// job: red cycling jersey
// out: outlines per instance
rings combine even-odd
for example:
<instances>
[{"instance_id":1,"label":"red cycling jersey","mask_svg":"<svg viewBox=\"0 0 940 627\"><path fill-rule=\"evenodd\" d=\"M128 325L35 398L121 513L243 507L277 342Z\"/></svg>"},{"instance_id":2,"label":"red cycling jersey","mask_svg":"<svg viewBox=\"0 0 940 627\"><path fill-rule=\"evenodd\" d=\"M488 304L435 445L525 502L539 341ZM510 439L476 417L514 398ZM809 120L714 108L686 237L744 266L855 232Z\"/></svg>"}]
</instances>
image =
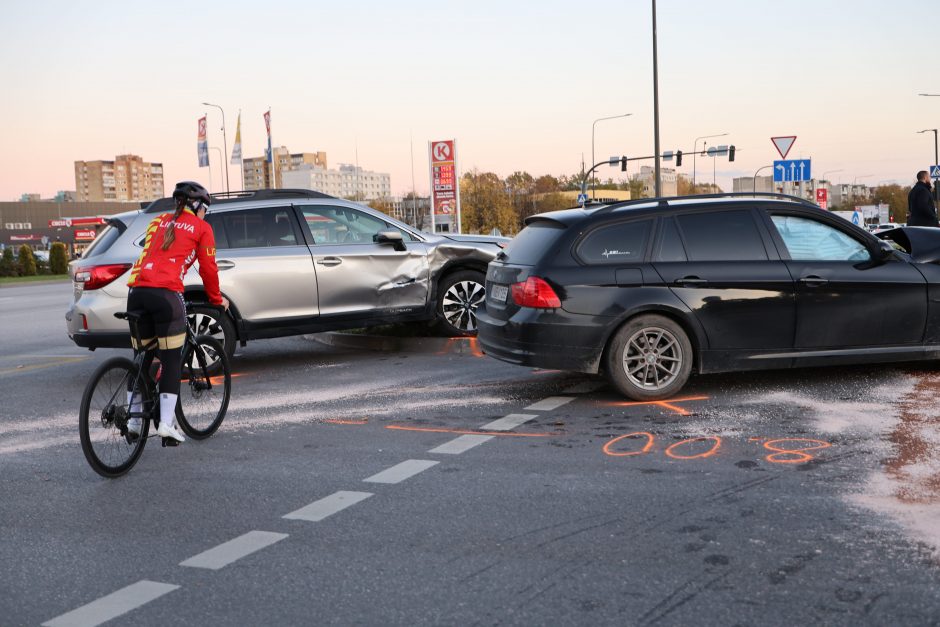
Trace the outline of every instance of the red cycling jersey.
<instances>
[{"instance_id":1,"label":"red cycling jersey","mask_svg":"<svg viewBox=\"0 0 940 627\"><path fill-rule=\"evenodd\" d=\"M211 226L196 216L189 208L185 208L175 223L175 239L166 251L162 248L167 227L172 223L173 213L163 214L153 220L148 227L142 253L132 268L128 287L149 287L169 289L179 293L183 293L183 277L194 262L198 260L200 274L210 302L217 305L222 305L222 297L219 289L218 272L215 257L215 241Z\"/></svg>"}]
</instances>

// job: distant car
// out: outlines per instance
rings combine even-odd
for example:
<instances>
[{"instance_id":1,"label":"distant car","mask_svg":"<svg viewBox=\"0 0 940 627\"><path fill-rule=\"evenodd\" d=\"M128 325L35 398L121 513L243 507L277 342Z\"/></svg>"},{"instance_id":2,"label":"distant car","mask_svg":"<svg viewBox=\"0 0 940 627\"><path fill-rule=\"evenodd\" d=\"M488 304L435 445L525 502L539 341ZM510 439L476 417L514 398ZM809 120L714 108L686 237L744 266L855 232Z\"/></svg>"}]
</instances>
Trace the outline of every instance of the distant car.
<instances>
[{"instance_id":1,"label":"distant car","mask_svg":"<svg viewBox=\"0 0 940 627\"><path fill-rule=\"evenodd\" d=\"M232 302L227 315L208 307L197 307L192 317L198 332L215 335L232 355L238 342L306 333L409 321L437 321L439 328L448 335L475 335L477 308L483 302L486 265L510 239L470 235L435 235L420 232L369 207L307 190L263 190L214 199L205 218L215 233L221 292ZM69 263L75 294L66 316L68 336L80 347L129 347L128 325L112 315L126 308L128 271L141 252L146 227L155 216L173 210L173 199L160 199L144 209L113 216L80 260ZM198 273L192 268L184 279L186 298L197 304L208 302Z\"/></svg>"},{"instance_id":2,"label":"distant car","mask_svg":"<svg viewBox=\"0 0 940 627\"><path fill-rule=\"evenodd\" d=\"M33 250L34 257L39 261L42 261L48 263L50 254L48 250Z\"/></svg>"},{"instance_id":3,"label":"distant car","mask_svg":"<svg viewBox=\"0 0 940 627\"><path fill-rule=\"evenodd\" d=\"M478 312L480 346L491 357L520 365L594 373L603 371L624 395L640 401L666 399L680 391L693 373L917 360L940 359L940 229L903 227L886 231L878 237L799 198L770 194L723 194L633 201L540 214L527 218L525 227L488 267L485 310Z\"/></svg>"}]
</instances>

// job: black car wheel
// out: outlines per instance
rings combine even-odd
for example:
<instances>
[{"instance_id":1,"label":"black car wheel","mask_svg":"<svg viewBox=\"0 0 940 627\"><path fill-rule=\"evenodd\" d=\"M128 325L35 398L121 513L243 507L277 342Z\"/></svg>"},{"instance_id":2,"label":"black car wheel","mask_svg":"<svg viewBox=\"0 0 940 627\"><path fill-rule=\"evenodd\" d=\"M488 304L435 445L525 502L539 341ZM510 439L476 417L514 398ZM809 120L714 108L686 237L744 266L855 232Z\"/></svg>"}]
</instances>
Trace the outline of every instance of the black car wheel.
<instances>
[{"instance_id":1,"label":"black car wheel","mask_svg":"<svg viewBox=\"0 0 940 627\"><path fill-rule=\"evenodd\" d=\"M657 315L643 315L628 321L612 338L606 356L606 371L609 378L619 391L629 398L640 401L662 400L673 396L686 384L691 372L693 356L691 344L686 333L677 323L665 317Z\"/></svg>"},{"instance_id":2,"label":"black car wheel","mask_svg":"<svg viewBox=\"0 0 940 627\"><path fill-rule=\"evenodd\" d=\"M443 333L449 336L472 336L477 334L476 310L485 300L485 274L472 270L462 270L446 276L438 287L436 308L439 327Z\"/></svg>"},{"instance_id":3,"label":"black car wheel","mask_svg":"<svg viewBox=\"0 0 940 627\"><path fill-rule=\"evenodd\" d=\"M235 351L236 341L234 324L230 316L220 310L210 307L193 306L188 317L194 328L196 336L203 335L208 335L216 339L223 345L226 355L231 359Z\"/></svg>"}]
</instances>

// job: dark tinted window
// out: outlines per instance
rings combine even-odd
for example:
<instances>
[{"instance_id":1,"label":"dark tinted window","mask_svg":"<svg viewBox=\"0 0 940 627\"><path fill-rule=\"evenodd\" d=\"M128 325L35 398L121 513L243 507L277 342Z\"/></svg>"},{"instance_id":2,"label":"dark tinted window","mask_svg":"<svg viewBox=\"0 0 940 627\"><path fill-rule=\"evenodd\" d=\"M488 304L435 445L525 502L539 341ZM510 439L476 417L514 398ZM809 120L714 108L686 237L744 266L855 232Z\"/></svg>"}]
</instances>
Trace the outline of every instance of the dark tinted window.
<instances>
[{"instance_id":1,"label":"dark tinted window","mask_svg":"<svg viewBox=\"0 0 940 627\"><path fill-rule=\"evenodd\" d=\"M221 224L221 214L208 214L205 218L208 224L212 227L217 249L226 249L230 248L227 239L226 233L224 228Z\"/></svg>"},{"instance_id":2,"label":"dark tinted window","mask_svg":"<svg viewBox=\"0 0 940 627\"><path fill-rule=\"evenodd\" d=\"M564 227L556 222L539 221L527 226L509 242L504 252L507 262L514 264L532 265L539 261L545 252L554 244L564 231Z\"/></svg>"},{"instance_id":3,"label":"dark tinted window","mask_svg":"<svg viewBox=\"0 0 940 627\"><path fill-rule=\"evenodd\" d=\"M92 243L82 255L82 258L90 258L105 253L121 235L122 231L112 225L108 225L100 232Z\"/></svg>"},{"instance_id":4,"label":"dark tinted window","mask_svg":"<svg viewBox=\"0 0 940 627\"><path fill-rule=\"evenodd\" d=\"M760 234L749 210L729 210L705 213L681 215L677 218L686 246L687 255L691 261L717 261L764 260L768 258Z\"/></svg>"},{"instance_id":5,"label":"dark tinted window","mask_svg":"<svg viewBox=\"0 0 940 627\"><path fill-rule=\"evenodd\" d=\"M683 244L674 220L671 218L665 218L661 224L660 233L653 257L654 261L660 261L667 262L671 261L678 262L683 262L688 260Z\"/></svg>"},{"instance_id":6,"label":"dark tinted window","mask_svg":"<svg viewBox=\"0 0 940 627\"><path fill-rule=\"evenodd\" d=\"M298 244L289 208L259 208L209 214L206 219L213 228L217 249L292 246Z\"/></svg>"},{"instance_id":7,"label":"dark tinted window","mask_svg":"<svg viewBox=\"0 0 940 627\"><path fill-rule=\"evenodd\" d=\"M587 235L577 249L578 256L583 260L589 263L628 263L641 261L644 259L648 240L651 229L652 221L646 220L638 222L627 222L600 227Z\"/></svg>"}]
</instances>

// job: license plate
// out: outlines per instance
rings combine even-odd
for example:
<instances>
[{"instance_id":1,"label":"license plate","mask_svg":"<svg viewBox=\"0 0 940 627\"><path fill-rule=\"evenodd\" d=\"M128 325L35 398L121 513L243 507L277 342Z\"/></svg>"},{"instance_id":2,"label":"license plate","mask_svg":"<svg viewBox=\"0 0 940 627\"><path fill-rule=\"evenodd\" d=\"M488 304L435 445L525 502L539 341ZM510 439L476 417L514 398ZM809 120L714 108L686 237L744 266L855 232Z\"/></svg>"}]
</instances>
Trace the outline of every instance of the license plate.
<instances>
[{"instance_id":1,"label":"license plate","mask_svg":"<svg viewBox=\"0 0 940 627\"><path fill-rule=\"evenodd\" d=\"M495 302L505 302L507 298L508 294L508 286L502 285L495 285L491 287L490 293L491 299Z\"/></svg>"}]
</instances>

